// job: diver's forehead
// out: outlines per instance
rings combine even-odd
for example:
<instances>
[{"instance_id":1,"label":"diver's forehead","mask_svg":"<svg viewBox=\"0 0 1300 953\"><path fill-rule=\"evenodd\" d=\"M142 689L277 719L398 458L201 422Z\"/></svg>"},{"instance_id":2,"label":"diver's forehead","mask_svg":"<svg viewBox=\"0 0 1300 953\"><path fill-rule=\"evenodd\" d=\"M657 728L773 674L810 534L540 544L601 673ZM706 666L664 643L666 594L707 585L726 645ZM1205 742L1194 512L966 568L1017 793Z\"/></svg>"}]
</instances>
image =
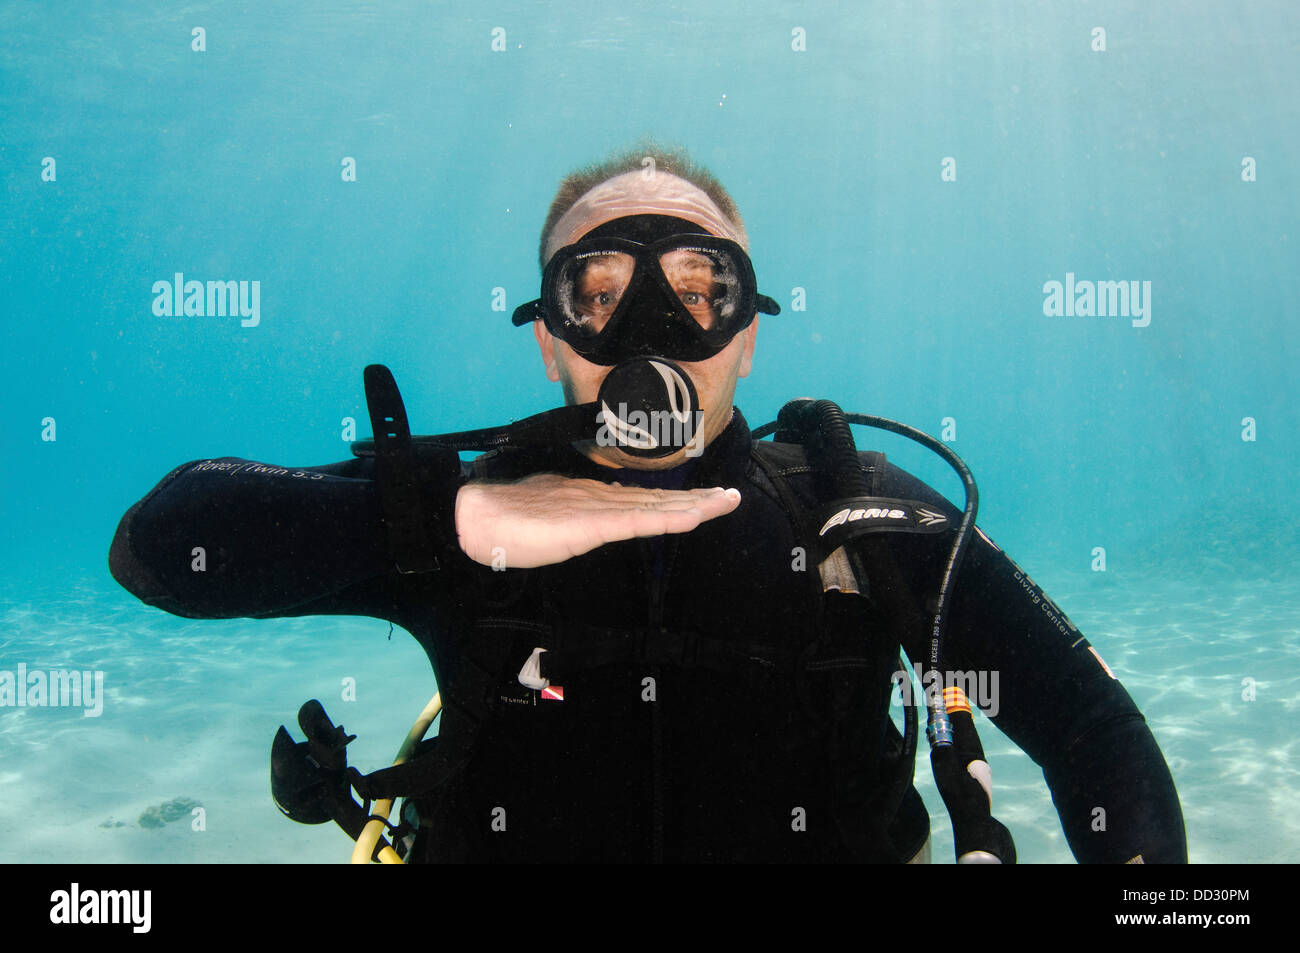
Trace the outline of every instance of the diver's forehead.
<instances>
[{"instance_id":1,"label":"diver's forehead","mask_svg":"<svg viewBox=\"0 0 1300 953\"><path fill-rule=\"evenodd\" d=\"M729 219L705 192L689 182L667 172L640 170L621 174L596 185L586 193L559 219L548 237L545 256L548 261L558 249L579 240L591 230L617 218L639 215L671 216L691 222L716 236L731 239L747 249L748 243L743 230Z\"/></svg>"}]
</instances>

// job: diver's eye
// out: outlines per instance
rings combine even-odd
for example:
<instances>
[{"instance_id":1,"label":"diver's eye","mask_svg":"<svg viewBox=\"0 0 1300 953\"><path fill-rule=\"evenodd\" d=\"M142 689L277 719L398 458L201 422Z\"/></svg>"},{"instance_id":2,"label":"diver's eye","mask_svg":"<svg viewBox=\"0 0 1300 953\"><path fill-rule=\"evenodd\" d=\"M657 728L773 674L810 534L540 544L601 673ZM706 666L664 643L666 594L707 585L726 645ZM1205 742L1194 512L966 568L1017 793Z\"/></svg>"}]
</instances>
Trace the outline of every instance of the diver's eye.
<instances>
[{"instance_id":1,"label":"diver's eye","mask_svg":"<svg viewBox=\"0 0 1300 953\"><path fill-rule=\"evenodd\" d=\"M581 304L586 312L609 312L619 303L621 296L617 291L603 290L589 292L581 297Z\"/></svg>"},{"instance_id":2,"label":"diver's eye","mask_svg":"<svg viewBox=\"0 0 1300 953\"><path fill-rule=\"evenodd\" d=\"M705 291L682 288L675 291L678 299L686 310L703 330L712 330L717 322L718 301Z\"/></svg>"}]
</instances>

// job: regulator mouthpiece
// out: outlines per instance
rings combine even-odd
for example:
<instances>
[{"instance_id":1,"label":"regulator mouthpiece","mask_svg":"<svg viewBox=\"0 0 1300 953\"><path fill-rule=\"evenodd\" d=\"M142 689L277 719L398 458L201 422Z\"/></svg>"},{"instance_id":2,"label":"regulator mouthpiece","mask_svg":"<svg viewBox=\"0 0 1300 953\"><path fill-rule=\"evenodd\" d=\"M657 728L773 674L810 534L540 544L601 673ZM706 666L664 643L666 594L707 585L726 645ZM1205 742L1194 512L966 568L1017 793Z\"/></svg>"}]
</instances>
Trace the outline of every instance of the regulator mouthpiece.
<instances>
[{"instance_id":1,"label":"regulator mouthpiece","mask_svg":"<svg viewBox=\"0 0 1300 953\"><path fill-rule=\"evenodd\" d=\"M685 449L687 456L697 456L702 452L701 435L703 412L698 405L698 396L689 376L684 370L666 359L655 357L627 360L615 366L602 383L596 402L597 445L615 447L632 456L650 459L666 457Z\"/></svg>"}]
</instances>

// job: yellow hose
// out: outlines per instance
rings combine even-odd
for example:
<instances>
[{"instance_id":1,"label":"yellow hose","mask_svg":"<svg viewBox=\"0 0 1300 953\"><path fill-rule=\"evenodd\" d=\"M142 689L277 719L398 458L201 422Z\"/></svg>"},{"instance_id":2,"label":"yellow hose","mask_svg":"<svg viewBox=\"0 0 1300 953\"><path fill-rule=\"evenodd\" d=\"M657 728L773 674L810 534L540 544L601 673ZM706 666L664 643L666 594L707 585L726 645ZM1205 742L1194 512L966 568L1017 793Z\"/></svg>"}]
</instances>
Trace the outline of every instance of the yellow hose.
<instances>
[{"instance_id":1,"label":"yellow hose","mask_svg":"<svg viewBox=\"0 0 1300 953\"><path fill-rule=\"evenodd\" d=\"M371 814L377 815L368 822L358 838L351 857L351 864L368 864L376 847L381 841L381 836L393 806L393 798L376 801ZM402 744L393 763L395 767L406 762L417 744L421 741L441 709L440 691L431 699L421 712ZM385 844L378 857L381 863L400 864L404 862L391 845Z\"/></svg>"}]
</instances>

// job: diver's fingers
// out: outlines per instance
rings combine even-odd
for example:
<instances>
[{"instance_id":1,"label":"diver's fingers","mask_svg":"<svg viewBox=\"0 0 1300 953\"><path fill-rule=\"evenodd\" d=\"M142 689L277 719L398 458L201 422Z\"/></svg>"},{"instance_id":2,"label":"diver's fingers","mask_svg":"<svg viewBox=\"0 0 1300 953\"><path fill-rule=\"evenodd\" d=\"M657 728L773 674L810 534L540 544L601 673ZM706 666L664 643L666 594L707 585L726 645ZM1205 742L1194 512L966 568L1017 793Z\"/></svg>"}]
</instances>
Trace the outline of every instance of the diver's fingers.
<instances>
[{"instance_id":1,"label":"diver's fingers","mask_svg":"<svg viewBox=\"0 0 1300 953\"><path fill-rule=\"evenodd\" d=\"M733 511L740 501L739 491L720 488L672 491L616 486L593 480L575 480L550 473L507 484L472 481L460 489L456 502L456 527L461 548L474 561L495 567L528 568L558 563L617 540L691 531L702 522Z\"/></svg>"},{"instance_id":2,"label":"diver's fingers","mask_svg":"<svg viewBox=\"0 0 1300 953\"><path fill-rule=\"evenodd\" d=\"M682 490L670 490L630 486L587 479L571 479L548 474L529 478L517 484L520 488L526 487L546 492L556 501L572 502L583 505L591 501L604 501L621 507L639 505L651 507L661 504L666 508L676 508L687 507L721 492L722 488Z\"/></svg>"},{"instance_id":3,"label":"diver's fingers","mask_svg":"<svg viewBox=\"0 0 1300 953\"><path fill-rule=\"evenodd\" d=\"M527 504L539 517L561 521L606 509L661 511L685 510L703 506L706 519L730 512L739 500L738 490L729 504L725 502L724 488L673 490L637 487L586 479L567 478L554 474L539 474L500 488L510 487L512 500Z\"/></svg>"},{"instance_id":4,"label":"diver's fingers","mask_svg":"<svg viewBox=\"0 0 1300 953\"><path fill-rule=\"evenodd\" d=\"M672 533L690 532L704 522L733 511L740 502L739 490L716 488L711 490L679 491L655 500L610 507L591 517L598 544L619 541L637 537L650 537ZM588 551L596 546L588 546L573 555Z\"/></svg>"}]
</instances>

